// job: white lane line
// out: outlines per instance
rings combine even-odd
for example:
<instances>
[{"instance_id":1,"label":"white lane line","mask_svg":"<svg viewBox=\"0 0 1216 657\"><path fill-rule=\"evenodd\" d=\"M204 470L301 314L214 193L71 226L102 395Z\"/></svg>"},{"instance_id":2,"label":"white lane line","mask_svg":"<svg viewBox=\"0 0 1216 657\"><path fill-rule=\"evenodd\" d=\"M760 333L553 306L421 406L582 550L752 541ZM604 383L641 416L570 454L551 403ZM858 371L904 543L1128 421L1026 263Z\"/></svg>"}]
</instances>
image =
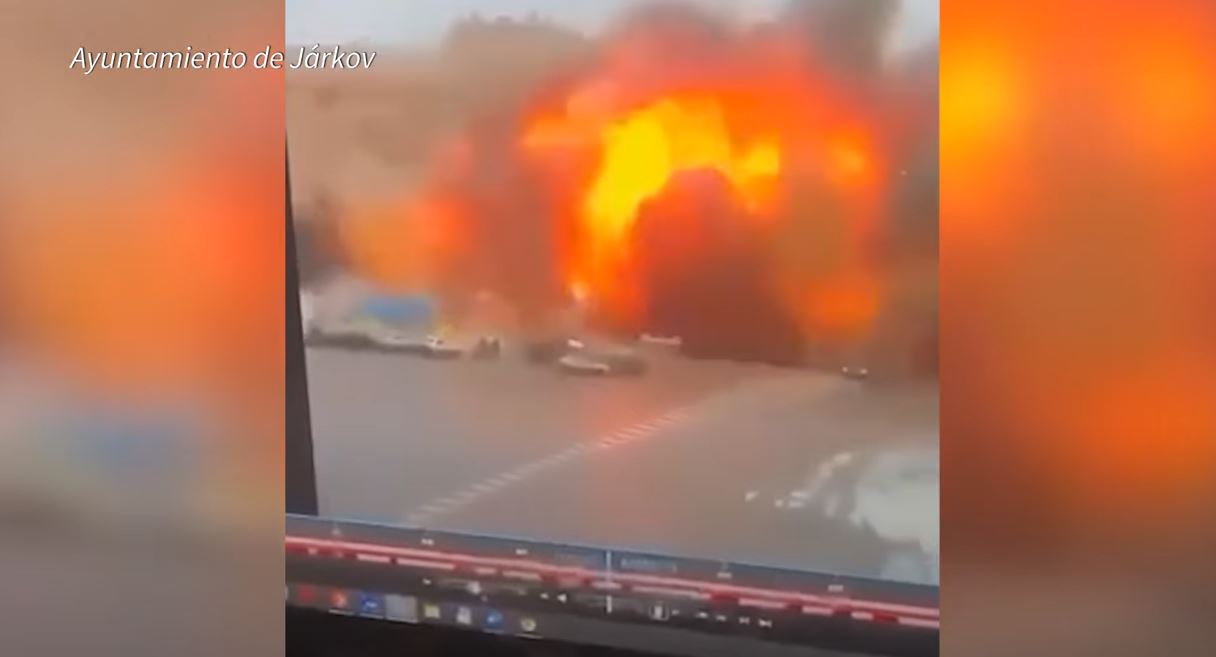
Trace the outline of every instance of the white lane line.
<instances>
[{"instance_id":1,"label":"white lane line","mask_svg":"<svg viewBox=\"0 0 1216 657\"><path fill-rule=\"evenodd\" d=\"M573 459L650 438L684 421L688 416L688 411L680 408L659 416L621 428L591 440L573 444L535 460L478 481L453 494L425 504L406 515L406 523L415 526L428 522L439 516L451 513L490 493L495 493L529 478L540 471L556 467Z\"/></svg>"},{"instance_id":2,"label":"white lane line","mask_svg":"<svg viewBox=\"0 0 1216 657\"><path fill-rule=\"evenodd\" d=\"M590 440L570 445L564 449L475 483L455 494L423 506L407 516L407 523L417 526L423 525L437 517L457 511L476 499L519 483L544 470L554 468L577 457L587 457L606 450L651 438L673 427L694 421L700 423L714 420L723 403L729 404L741 386L737 386L702 398L654 417L614 431ZM838 454L829 469L846 465L851 456ZM805 503L809 496L796 498L795 504ZM784 506L786 500L782 500L776 505Z\"/></svg>"},{"instance_id":3,"label":"white lane line","mask_svg":"<svg viewBox=\"0 0 1216 657\"><path fill-rule=\"evenodd\" d=\"M617 433L610 437L609 441L614 445L621 444L625 444L641 438L647 437L650 434L642 434L638 435Z\"/></svg>"}]
</instances>

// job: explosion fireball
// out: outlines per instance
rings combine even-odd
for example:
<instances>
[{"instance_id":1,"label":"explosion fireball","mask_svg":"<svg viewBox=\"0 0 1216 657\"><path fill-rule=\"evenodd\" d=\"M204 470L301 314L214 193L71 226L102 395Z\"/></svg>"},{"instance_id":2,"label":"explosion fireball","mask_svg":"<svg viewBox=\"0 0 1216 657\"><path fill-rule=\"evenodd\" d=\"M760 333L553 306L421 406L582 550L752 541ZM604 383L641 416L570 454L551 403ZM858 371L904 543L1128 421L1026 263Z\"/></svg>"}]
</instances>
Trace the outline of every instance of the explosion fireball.
<instances>
[{"instance_id":1,"label":"explosion fireball","mask_svg":"<svg viewBox=\"0 0 1216 657\"><path fill-rule=\"evenodd\" d=\"M629 21L597 47L594 56L550 86L533 90L521 105L472 126L432 167L420 193L394 231L365 230L347 241L349 257L365 276L391 271L395 282L439 292L450 312L459 314L477 294L490 291L516 307L524 327L543 326L549 316L576 301L590 309L592 323L601 330L633 333L668 329L706 333L706 345L763 340L796 352L806 341L856 341L869 333L879 311L881 290L873 256L876 220L884 205L887 180L884 134L874 105L818 67L802 32L778 24L727 28L694 13L670 11ZM385 266L385 237L412 266Z\"/></svg>"}]
</instances>

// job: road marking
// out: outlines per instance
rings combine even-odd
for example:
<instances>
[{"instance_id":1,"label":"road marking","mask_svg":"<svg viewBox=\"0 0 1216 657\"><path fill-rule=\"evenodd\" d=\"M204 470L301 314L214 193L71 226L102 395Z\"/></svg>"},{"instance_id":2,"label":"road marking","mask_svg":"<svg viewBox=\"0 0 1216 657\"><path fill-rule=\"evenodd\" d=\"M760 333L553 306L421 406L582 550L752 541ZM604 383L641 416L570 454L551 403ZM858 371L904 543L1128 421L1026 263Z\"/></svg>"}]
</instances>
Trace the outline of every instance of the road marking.
<instances>
[{"instance_id":1,"label":"road marking","mask_svg":"<svg viewBox=\"0 0 1216 657\"><path fill-rule=\"evenodd\" d=\"M454 512L487 494L496 492L525 480L538 472L555 467L576 458L650 438L684 422L689 416L689 411L683 408L677 408L655 417L615 430L591 440L573 444L531 462L520 465L477 482L453 494L425 504L408 514L405 519L406 524L416 526L432 521L437 517Z\"/></svg>"},{"instance_id":2,"label":"road marking","mask_svg":"<svg viewBox=\"0 0 1216 657\"><path fill-rule=\"evenodd\" d=\"M621 434L612 434L604 440L602 444L609 446L613 446L630 442L633 437L634 436Z\"/></svg>"},{"instance_id":3,"label":"road marking","mask_svg":"<svg viewBox=\"0 0 1216 657\"><path fill-rule=\"evenodd\" d=\"M614 435L626 437L641 437L649 434L659 427L646 423L644 424L639 424L616 431Z\"/></svg>"},{"instance_id":4,"label":"road marking","mask_svg":"<svg viewBox=\"0 0 1216 657\"><path fill-rule=\"evenodd\" d=\"M470 489L467 489L454 496L453 500L454 506L461 506L468 503L478 496L478 494Z\"/></svg>"}]
</instances>

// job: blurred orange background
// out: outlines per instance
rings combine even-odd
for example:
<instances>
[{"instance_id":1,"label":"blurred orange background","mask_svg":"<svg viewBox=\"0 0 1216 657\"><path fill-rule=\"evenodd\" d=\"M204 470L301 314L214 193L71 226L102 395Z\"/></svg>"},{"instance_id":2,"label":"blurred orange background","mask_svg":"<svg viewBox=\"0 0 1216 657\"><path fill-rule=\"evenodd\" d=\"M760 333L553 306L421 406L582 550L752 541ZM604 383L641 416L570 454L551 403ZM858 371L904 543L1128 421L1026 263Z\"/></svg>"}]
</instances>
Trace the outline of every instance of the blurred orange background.
<instances>
[{"instance_id":1,"label":"blurred orange background","mask_svg":"<svg viewBox=\"0 0 1216 657\"><path fill-rule=\"evenodd\" d=\"M283 241L284 175L283 81L281 71L101 70L87 77L67 66L77 50L261 49L282 47L283 3L166 3L129 0L95 3L52 0L0 7L0 282L0 571L23 602L0 617L0 654L265 655L282 650Z\"/></svg>"},{"instance_id":2,"label":"blurred orange background","mask_svg":"<svg viewBox=\"0 0 1216 657\"><path fill-rule=\"evenodd\" d=\"M1163 635L1168 625L1181 655L1203 646L1196 599L1211 573L1216 521L1216 185L1216 4L1191 0L1157 3L991 2L941 2L941 281L944 615L951 619L942 649L950 654L1149 654L1156 644L1136 642ZM997 556L1019 576L979 583ZM1045 625L1039 639L1011 636L1013 620Z\"/></svg>"}]
</instances>

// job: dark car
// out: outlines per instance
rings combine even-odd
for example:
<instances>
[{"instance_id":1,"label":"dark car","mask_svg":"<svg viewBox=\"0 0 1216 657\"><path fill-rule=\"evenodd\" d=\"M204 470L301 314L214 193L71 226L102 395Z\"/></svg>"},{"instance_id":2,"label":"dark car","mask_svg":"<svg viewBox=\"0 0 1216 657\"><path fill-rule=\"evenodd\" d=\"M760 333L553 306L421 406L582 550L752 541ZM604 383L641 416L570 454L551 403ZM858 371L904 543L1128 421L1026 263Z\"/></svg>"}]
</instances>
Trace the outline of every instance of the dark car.
<instances>
[{"instance_id":1,"label":"dark car","mask_svg":"<svg viewBox=\"0 0 1216 657\"><path fill-rule=\"evenodd\" d=\"M543 365L551 365L570 353L571 349L567 338L534 341L529 343L524 348L524 356L528 362Z\"/></svg>"},{"instance_id":2,"label":"dark car","mask_svg":"<svg viewBox=\"0 0 1216 657\"><path fill-rule=\"evenodd\" d=\"M309 331L305 339L308 344L318 346L337 347L349 349L373 349L378 346L377 341L369 327L354 321L347 321L330 326L318 326Z\"/></svg>"},{"instance_id":3,"label":"dark car","mask_svg":"<svg viewBox=\"0 0 1216 657\"><path fill-rule=\"evenodd\" d=\"M494 337L484 337L478 339L471 351L470 355L473 359L480 360L490 360L497 359L501 356L502 348L501 339Z\"/></svg>"}]
</instances>

